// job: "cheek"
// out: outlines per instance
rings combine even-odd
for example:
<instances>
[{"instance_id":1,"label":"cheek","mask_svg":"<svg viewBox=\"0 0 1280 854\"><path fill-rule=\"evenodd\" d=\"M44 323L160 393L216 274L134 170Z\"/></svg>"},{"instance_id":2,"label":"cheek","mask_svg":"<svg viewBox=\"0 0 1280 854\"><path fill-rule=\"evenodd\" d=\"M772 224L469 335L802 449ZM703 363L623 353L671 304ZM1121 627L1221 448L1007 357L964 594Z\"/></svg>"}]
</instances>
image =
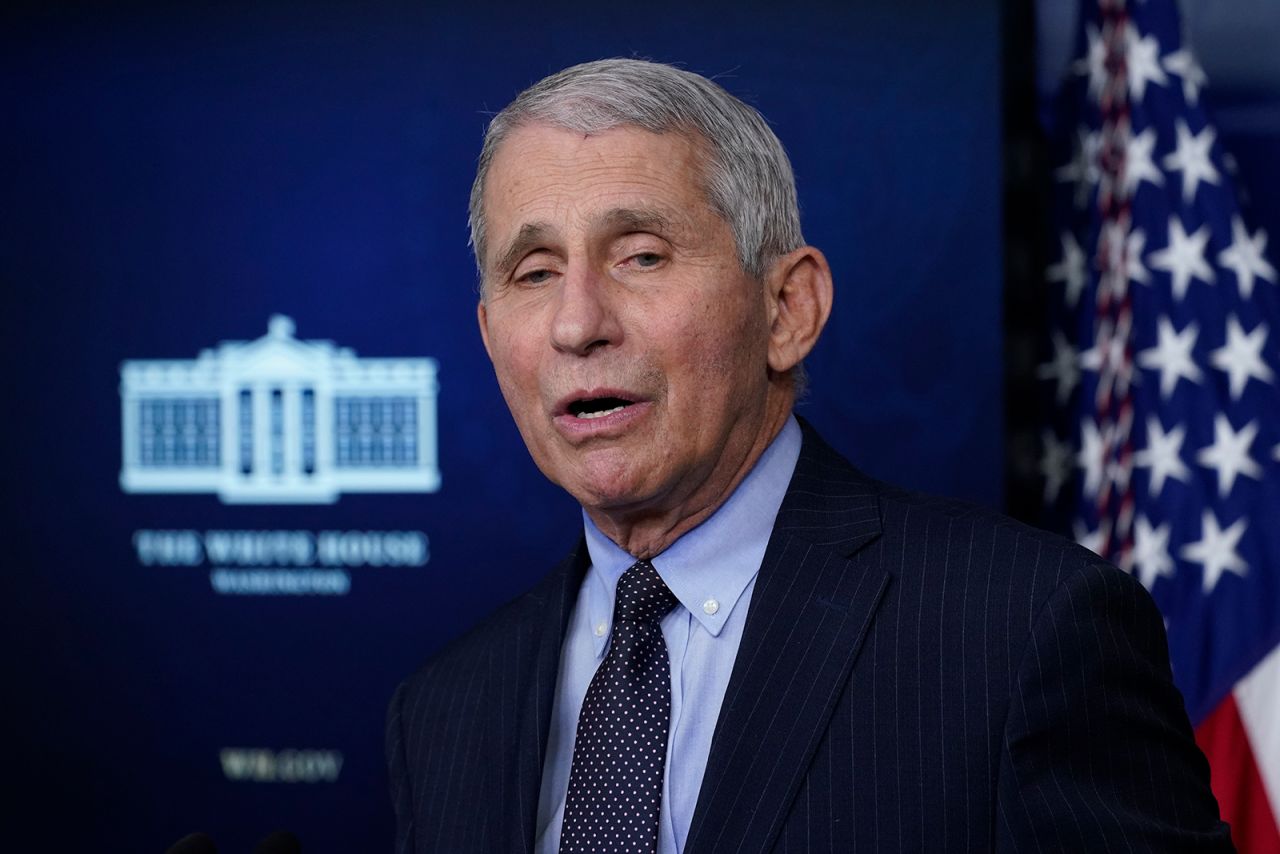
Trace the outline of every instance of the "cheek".
<instances>
[{"instance_id":1,"label":"cheek","mask_svg":"<svg viewBox=\"0 0 1280 854\"><path fill-rule=\"evenodd\" d=\"M529 418L537 403L538 391L536 362L532 359L529 351L518 346L516 341L505 338L491 341L491 355L496 379L507 405L518 424Z\"/></svg>"},{"instance_id":2,"label":"cheek","mask_svg":"<svg viewBox=\"0 0 1280 854\"><path fill-rule=\"evenodd\" d=\"M737 412L750 407L756 395L752 380L759 374L761 389L767 376L764 348L750 339L746 330L725 328L721 322L692 330L693 334L682 339L684 346L675 350L673 366L677 374L668 378L671 401L677 410L703 424L717 412Z\"/></svg>"},{"instance_id":3,"label":"cheek","mask_svg":"<svg viewBox=\"0 0 1280 854\"><path fill-rule=\"evenodd\" d=\"M510 317L504 317L502 322L491 324L489 330L489 344L490 354L496 373L501 380L510 377L517 377L531 370L535 351L527 331L529 324L514 323Z\"/></svg>"},{"instance_id":4,"label":"cheek","mask_svg":"<svg viewBox=\"0 0 1280 854\"><path fill-rule=\"evenodd\" d=\"M763 313L753 305L736 304L727 306L708 306L697 321L682 332L682 339L687 343L683 351L690 355L686 361L690 369L706 378L716 378L723 382L740 381L754 373L754 368L759 362L759 371L763 376L767 362L767 333Z\"/></svg>"}]
</instances>

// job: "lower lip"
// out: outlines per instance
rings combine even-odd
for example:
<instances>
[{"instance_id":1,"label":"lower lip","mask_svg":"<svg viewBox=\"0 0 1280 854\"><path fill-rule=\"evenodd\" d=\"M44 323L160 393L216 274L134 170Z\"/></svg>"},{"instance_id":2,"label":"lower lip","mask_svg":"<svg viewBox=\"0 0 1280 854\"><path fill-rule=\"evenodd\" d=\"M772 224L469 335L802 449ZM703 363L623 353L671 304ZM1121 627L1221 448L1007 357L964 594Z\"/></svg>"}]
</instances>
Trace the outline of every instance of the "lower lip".
<instances>
[{"instance_id":1,"label":"lower lip","mask_svg":"<svg viewBox=\"0 0 1280 854\"><path fill-rule=\"evenodd\" d=\"M569 413L557 416L552 420L559 431L570 438L597 438L618 436L625 432L637 419L641 418L651 410L653 404L649 401L642 401L625 406L620 410L600 417L589 419L579 418Z\"/></svg>"}]
</instances>

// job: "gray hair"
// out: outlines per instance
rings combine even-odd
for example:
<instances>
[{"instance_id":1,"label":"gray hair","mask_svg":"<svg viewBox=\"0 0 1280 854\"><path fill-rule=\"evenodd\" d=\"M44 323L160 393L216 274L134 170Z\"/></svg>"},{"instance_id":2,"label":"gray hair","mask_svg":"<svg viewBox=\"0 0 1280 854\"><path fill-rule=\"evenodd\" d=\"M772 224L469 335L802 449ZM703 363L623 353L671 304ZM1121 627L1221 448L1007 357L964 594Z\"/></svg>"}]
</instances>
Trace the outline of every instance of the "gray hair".
<instances>
[{"instance_id":1,"label":"gray hair","mask_svg":"<svg viewBox=\"0 0 1280 854\"><path fill-rule=\"evenodd\" d=\"M664 64L634 59L607 59L577 65L548 76L523 92L488 124L470 197L469 218L471 241L483 285L487 233L483 201L484 184L497 149L512 131L528 124L545 124L590 135L622 126L633 126L655 133L673 132L687 136L707 151L705 190L709 203L731 227L742 269L759 280L774 259L804 245L792 168L782 145L761 114L708 78Z\"/></svg>"}]
</instances>

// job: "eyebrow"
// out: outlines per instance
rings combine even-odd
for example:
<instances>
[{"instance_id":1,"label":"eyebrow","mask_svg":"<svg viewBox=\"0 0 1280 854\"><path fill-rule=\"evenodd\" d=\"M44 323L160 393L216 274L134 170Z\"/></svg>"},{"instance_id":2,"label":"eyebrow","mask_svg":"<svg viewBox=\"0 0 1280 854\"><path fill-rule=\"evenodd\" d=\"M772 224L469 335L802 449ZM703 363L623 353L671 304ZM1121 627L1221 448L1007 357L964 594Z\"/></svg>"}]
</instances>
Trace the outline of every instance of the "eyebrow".
<instances>
[{"instance_id":1,"label":"eyebrow","mask_svg":"<svg viewBox=\"0 0 1280 854\"><path fill-rule=\"evenodd\" d=\"M660 212L652 209L613 208L593 219L592 227L613 233L650 232L665 234L671 230L671 220ZM510 240L499 254L493 269L497 272L504 272L514 267L525 254L538 244L546 242L555 230L549 223L543 222L524 223L515 236Z\"/></svg>"},{"instance_id":2,"label":"eyebrow","mask_svg":"<svg viewBox=\"0 0 1280 854\"><path fill-rule=\"evenodd\" d=\"M508 242L498 257L493 269L498 272L504 272L510 269L534 246L545 241L547 237L553 230L549 224L541 222L523 224L514 238Z\"/></svg>"}]
</instances>

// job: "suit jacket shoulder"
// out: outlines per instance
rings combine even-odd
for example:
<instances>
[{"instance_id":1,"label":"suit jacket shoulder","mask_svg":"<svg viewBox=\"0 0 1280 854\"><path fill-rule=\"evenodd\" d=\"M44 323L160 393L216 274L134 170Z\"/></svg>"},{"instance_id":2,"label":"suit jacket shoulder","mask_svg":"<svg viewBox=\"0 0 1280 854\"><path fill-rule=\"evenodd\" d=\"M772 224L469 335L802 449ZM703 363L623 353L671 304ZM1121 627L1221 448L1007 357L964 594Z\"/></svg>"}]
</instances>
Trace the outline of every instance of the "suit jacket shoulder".
<instances>
[{"instance_id":1,"label":"suit jacket shoulder","mask_svg":"<svg viewBox=\"0 0 1280 854\"><path fill-rule=\"evenodd\" d=\"M690 851L852 850L1231 850L1179 695L1171 682L1162 621L1147 593L1135 580L1070 542L975 506L890 487L859 473L807 427L801 459L764 560L690 835Z\"/></svg>"},{"instance_id":2,"label":"suit jacket shoulder","mask_svg":"<svg viewBox=\"0 0 1280 854\"><path fill-rule=\"evenodd\" d=\"M580 546L532 589L508 603L458 639L450 643L398 687L388 709L386 745L391 796L397 823L397 852L527 850L531 844L541 766L543 760L561 641L587 563L585 543Z\"/></svg>"}]
</instances>

